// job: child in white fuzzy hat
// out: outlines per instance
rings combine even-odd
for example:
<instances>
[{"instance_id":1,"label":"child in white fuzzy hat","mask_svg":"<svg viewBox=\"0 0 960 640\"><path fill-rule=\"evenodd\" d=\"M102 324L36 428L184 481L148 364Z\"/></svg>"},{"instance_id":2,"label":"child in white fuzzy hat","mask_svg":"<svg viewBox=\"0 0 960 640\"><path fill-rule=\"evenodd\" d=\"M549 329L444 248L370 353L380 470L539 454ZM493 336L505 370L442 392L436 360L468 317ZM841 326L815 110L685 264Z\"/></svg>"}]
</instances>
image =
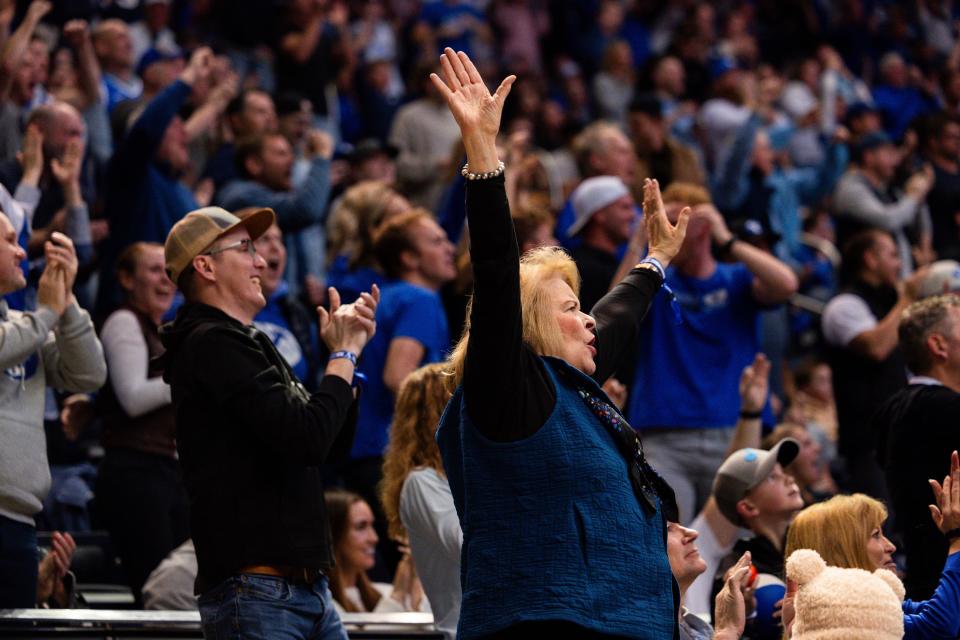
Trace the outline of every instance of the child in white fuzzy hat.
<instances>
[{"instance_id":1,"label":"child in white fuzzy hat","mask_svg":"<svg viewBox=\"0 0 960 640\"><path fill-rule=\"evenodd\" d=\"M900 640L904 634L903 612L901 606L905 593L902 582L891 570L879 569L871 573L861 569L846 569L828 566L816 551L801 549L792 553L786 563L786 576L799 584L794 602L795 616L791 638L797 640Z\"/></svg>"}]
</instances>

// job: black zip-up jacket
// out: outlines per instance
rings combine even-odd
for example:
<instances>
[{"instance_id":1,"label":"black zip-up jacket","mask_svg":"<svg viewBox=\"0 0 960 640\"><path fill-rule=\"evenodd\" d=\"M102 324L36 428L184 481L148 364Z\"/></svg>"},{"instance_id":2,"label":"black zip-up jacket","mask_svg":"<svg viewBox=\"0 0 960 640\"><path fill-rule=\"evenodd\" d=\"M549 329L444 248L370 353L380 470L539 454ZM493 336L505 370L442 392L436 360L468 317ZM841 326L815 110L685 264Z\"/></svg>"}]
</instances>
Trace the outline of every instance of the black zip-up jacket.
<instances>
[{"instance_id":1,"label":"black zip-up jacket","mask_svg":"<svg viewBox=\"0 0 960 640\"><path fill-rule=\"evenodd\" d=\"M179 311L174 322L162 327L164 378L171 386L177 426L177 447L190 502L190 523L199 565L196 593L203 593L248 565L269 565L325 569L333 565L330 530L325 511L320 467L327 459L348 455L356 425L355 404L350 384L337 376L326 376L313 396L301 385L267 336L210 306L188 302Z\"/></svg>"},{"instance_id":2,"label":"black zip-up jacket","mask_svg":"<svg viewBox=\"0 0 960 640\"><path fill-rule=\"evenodd\" d=\"M911 384L890 397L876 410L871 427L879 436L878 460L885 471L887 485L894 514L893 524L902 536L907 568L904 584L909 598L917 601L931 598L940 583L949 547L948 542L932 521L928 507L935 499L927 479L941 479L949 473L951 452L960 448L960 394L945 386L930 384Z\"/></svg>"}]
</instances>

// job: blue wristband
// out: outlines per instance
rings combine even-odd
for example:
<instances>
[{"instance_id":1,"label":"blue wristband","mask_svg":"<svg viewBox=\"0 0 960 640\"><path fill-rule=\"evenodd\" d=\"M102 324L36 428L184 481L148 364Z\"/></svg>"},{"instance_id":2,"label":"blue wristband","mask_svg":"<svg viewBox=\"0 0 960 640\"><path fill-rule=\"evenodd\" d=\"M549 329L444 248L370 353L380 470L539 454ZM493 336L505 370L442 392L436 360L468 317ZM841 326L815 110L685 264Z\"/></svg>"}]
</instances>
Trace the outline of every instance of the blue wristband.
<instances>
[{"instance_id":1,"label":"blue wristband","mask_svg":"<svg viewBox=\"0 0 960 640\"><path fill-rule=\"evenodd\" d=\"M648 256L641 260L639 264L648 264L654 267L661 277L661 279L665 280L665 270L661 262L657 259L650 256Z\"/></svg>"},{"instance_id":2,"label":"blue wristband","mask_svg":"<svg viewBox=\"0 0 960 640\"><path fill-rule=\"evenodd\" d=\"M648 256L641 260L639 264L649 264L658 272L662 280L662 287L665 291L670 299L670 305L677 325L683 324L683 318L681 309L673 291L666 281L665 274L665 270L661 262L658 259Z\"/></svg>"},{"instance_id":3,"label":"blue wristband","mask_svg":"<svg viewBox=\"0 0 960 640\"><path fill-rule=\"evenodd\" d=\"M340 359L347 359L356 367L358 362L358 358L356 354L349 351L342 350L334 352L330 355L329 360Z\"/></svg>"},{"instance_id":4,"label":"blue wristband","mask_svg":"<svg viewBox=\"0 0 960 640\"><path fill-rule=\"evenodd\" d=\"M366 375L358 371L357 370L354 374L351 385L352 388L358 388L361 384L365 384L367 379Z\"/></svg>"}]
</instances>

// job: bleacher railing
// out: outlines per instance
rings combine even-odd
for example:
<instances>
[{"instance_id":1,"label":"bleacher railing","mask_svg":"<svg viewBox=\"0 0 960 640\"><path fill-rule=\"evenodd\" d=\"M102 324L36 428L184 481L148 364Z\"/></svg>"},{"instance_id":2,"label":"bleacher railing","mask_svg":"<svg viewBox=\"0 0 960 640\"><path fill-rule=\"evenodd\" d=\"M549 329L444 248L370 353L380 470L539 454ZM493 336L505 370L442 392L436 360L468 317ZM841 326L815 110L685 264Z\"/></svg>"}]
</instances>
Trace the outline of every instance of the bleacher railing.
<instances>
[{"instance_id":1,"label":"bleacher railing","mask_svg":"<svg viewBox=\"0 0 960 640\"><path fill-rule=\"evenodd\" d=\"M37 638L41 637L130 638L202 638L199 613L195 611L145 611L85 609L0 609L0 637ZM444 636L434 629L431 613L404 612L400 613L347 613L340 615L352 639L368 639L409 638L442 640Z\"/></svg>"}]
</instances>

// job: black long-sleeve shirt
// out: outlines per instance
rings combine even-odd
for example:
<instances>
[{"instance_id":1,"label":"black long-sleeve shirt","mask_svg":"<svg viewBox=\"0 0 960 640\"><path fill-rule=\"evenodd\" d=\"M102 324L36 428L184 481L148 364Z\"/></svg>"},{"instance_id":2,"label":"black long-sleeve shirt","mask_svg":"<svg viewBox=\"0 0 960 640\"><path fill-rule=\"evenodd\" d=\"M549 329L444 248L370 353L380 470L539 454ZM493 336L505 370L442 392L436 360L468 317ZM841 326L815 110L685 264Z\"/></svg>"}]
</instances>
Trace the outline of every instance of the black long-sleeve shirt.
<instances>
[{"instance_id":1,"label":"black long-sleeve shirt","mask_svg":"<svg viewBox=\"0 0 960 640\"><path fill-rule=\"evenodd\" d=\"M878 457L884 470L897 526L901 527L907 562L907 571L904 582L908 597L916 601L930 599L940 582L949 544L930 518L928 507L934 496L928 482L929 478L940 480L949 473L951 452L960 448L960 431L956 428L960 417L960 394L945 386L913 383L890 397L877 410L872 419L871 429L880 439Z\"/></svg>"},{"instance_id":2,"label":"black long-sleeve shirt","mask_svg":"<svg viewBox=\"0 0 960 640\"><path fill-rule=\"evenodd\" d=\"M471 256L474 274L474 295L463 381L467 410L476 427L488 438L502 442L519 440L535 434L550 416L556 401L556 394L540 357L523 341L519 275L519 251L510 216L503 177L469 182L467 186L467 214L471 238ZM596 369L591 378L602 384L616 370L635 342L639 326L663 280L654 270L637 268L632 271L593 307L592 314L596 320Z\"/></svg>"}]
</instances>

